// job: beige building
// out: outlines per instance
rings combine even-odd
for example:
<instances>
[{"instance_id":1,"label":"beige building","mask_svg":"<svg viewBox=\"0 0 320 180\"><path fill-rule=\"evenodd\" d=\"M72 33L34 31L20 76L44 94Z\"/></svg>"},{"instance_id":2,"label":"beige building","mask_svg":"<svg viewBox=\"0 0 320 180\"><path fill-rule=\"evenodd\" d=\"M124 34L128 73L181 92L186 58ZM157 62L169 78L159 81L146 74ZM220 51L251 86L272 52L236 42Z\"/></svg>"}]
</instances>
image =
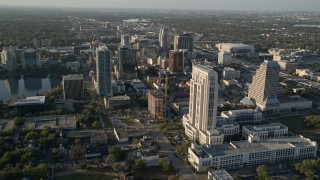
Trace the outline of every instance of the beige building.
<instances>
[{"instance_id":1,"label":"beige building","mask_svg":"<svg viewBox=\"0 0 320 180\"><path fill-rule=\"evenodd\" d=\"M232 61L232 53L228 52L219 52L218 55L218 64L228 66L226 65L230 65Z\"/></svg>"},{"instance_id":2,"label":"beige building","mask_svg":"<svg viewBox=\"0 0 320 180\"><path fill-rule=\"evenodd\" d=\"M160 90L150 90L148 94L148 109L151 114L153 118L165 118L166 116L166 97L165 93L164 93Z\"/></svg>"},{"instance_id":3,"label":"beige building","mask_svg":"<svg viewBox=\"0 0 320 180\"><path fill-rule=\"evenodd\" d=\"M218 93L219 86L218 83L218 75L216 71L200 65L194 65L192 72L192 78L190 81L190 93L189 110L189 114L183 116L183 125L185 129L186 136L190 139L198 142L201 144L222 144L224 140L224 135L216 129L217 117Z\"/></svg>"},{"instance_id":4,"label":"beige building","mask_svg":"<svg viewBox=\"0 0 320 180\"><path fill-rule=\"evenodd\" d=\"M130 97L128 96L115 96L111 97L105 97L104 100L104 104L106 109L113 109L113 108L122 106L129 105L130 103Z\"/></svg>"},{"instance_id":5,"label":"beige building","mask_svg":"<svg viewBox=\"0 0 320 180\"><path fill-rule=\"evenodd\" d=\"M279 102L277 98L278 89L279 75L280 68L277 62L273 61L269 61L267 60L262 63L254 76L253 76L251 85L249 86L249 90L248 97L252 99L259 108L263 111L268 111L273 109L272 107L276 106L280 103Z\"/></svg>"},{"instance_id":6,"label":"beige building","mask_svg":"<svg viewBox=\"0 0 320 180\"><path fill-rule=\"evenodd\" d=\"M238 167L249 166L264 164L273 164L290 161L317 157L317 150L318 146L317 142L311 140L302 136L296 136L262 139L257 136L251 135L247 141L232 141L228 144L224 144L207 146L200 146L192 143L188 150L188 159L192 167L199 172L206 172L208 168L217 169L240 168Z\"/></svg>"},{"instance_id":7,"label":"beige building","mask_svg":"<svg viewBox=\"0 0 320 180\"><path fill-rule=\"evenodd\" d=\"M258 124L262 122L263 118L262 113L259 112L255 110L249 109L243 109L239 110L222 111L221 116L222 117L228 120L228 121L236 123L241 125L250 124Z\"/></svg>"},{"instance_id":8,"label":"beige building","mask_svg":"<svg viewBox=\"0 0 320 180\"><path fill-rule=\"evenodd\" d=\"M288 127L280 123L268 123L270 124L256 125L247 125L242 127L242 137L246 139L252 134L259 136L260 139L271 138L282 137L288 135Z\"/></svg>"}]
</instances>

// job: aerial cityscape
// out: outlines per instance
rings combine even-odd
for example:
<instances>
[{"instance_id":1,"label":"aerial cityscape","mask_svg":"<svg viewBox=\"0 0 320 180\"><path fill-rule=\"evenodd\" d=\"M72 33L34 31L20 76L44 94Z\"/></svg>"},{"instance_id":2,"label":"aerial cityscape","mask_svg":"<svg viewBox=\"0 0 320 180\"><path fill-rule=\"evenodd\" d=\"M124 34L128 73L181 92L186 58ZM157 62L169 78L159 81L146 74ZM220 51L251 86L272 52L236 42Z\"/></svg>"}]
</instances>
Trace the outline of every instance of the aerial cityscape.
<instances>
[{"instance_id":1,"label":"aerial cityscape","mask_svg":"<svg viewBox=\"0 0 320 180\"><path fill-rule=\"evenodd\" d=\"M268 3L248 0L228 6L229 0L222 2L204 0L198 4L191 0L172 2L165 0L161 2L138 0L116 2L112 0L85 2L58 0L54 3L32 0L25 6L14 0L0 3L0 180L42 179L55 180L115 180L205 180L278 180L320 179L320 44L320 10L320 2L306 1L304 7L300 6L302 1L292 0L292 4L285 0L273 9ZM110 7L99 3L110 3ZM179 8L179 3L187 3Z\"/></svg>"}]
</instances>

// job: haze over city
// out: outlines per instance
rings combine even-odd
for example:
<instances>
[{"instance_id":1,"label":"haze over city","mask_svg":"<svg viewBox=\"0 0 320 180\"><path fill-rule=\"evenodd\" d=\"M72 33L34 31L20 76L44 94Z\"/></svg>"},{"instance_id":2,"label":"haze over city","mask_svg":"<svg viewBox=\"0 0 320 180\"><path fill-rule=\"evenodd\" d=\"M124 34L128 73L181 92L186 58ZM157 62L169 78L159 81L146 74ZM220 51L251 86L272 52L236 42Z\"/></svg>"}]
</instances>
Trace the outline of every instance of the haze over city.
<instances>
[{"instance_id":1,"label":"haze over city","mask_svg":"<svg viewBox=\"0 0 320 180\"><path fill-rule=\"evenodd\" d=\"M222 0L224 1L218 0L163 0L159 1L155 0L95 0L88 1L79 0L50 0L46 1L40 0L27 0L29 1L13 0L8 1L6 0L1 0L0 5L13 6L31 6L54 7L61 7L102 8L142 8L165 9L196 9L219 10L263 10L286 11L319 11L320 1L316 0Z\"/></svg>"}]
</instances>

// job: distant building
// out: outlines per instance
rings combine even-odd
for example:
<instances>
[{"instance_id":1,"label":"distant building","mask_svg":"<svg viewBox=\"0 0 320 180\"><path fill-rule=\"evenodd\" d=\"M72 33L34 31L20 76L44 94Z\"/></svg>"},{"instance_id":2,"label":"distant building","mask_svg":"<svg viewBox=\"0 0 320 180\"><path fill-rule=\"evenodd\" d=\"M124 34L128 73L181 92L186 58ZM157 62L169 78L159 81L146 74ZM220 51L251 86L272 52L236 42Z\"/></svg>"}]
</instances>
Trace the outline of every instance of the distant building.
<instances>
[{"instance_id":1,"label":"distant building","mask_svg":"<svg viewBox=\"0 0 320 180\"><path fill-rule=\"evenodd\" d=\"M170 50L169 61L169 71L172 72L179 72L179 73L183 72L185 65L184 67L186 51L188 50L183 51L185 50L172 50L171 52Z\"/></svg>"},{"instance_id":2,"label":"distant building","mask_svg":"<svg viewBox=\"0 0 320 180\"><path fill-rule=\"evenodd\" d=\"M58 50L54 49L50 49L48 53L48 65L50 66L54 66L60 63L61 59L60 58L60 52Z\"/></svg>"},{"instance_id":3,"label":"distant building","mask_svg":"<svg viewBox=\"0 0 320 180\"><path fill-rule=\"evenodd\" d=\"M223 133L225 138L231 137L235 135L237 135L237 137L240 133L240 125L237 124L237 123L229 121L224 120L221 116L220 118L217 122L216 127L216 129L222 133Z\"/></svg>"},{"instance_id":4,"label":"distant building","mask_svg":"<svg viewBox=\"0 0 320 180\"><path fill-rule=\"evenodd\" d=\"M246 125L242 127L242 137L246 139L250 136L249 135L253 134L257 136L259 136L260 139L270 138L274 138L281 137L288 135L288 127L280 123L268 123L270 124L256 125Z\"/></svg>"},{"instance_id":5,"label":"distant building","mask_svg":"<svg viewBox=\"0 0 320 180\"><path fill-rule=\"evenodd\" d=\"M238 71L234 69L229 67L225 67L223 70L223 79L227 80L236 79L240 79L240 71Z\"/></svg>"},{"instance_id":6,"label":"distant building","mask_svg":"<svg viewBox=\"0 0 320 180\"><path fill-rule=\"evenodd\" d=\"M141 50L140 57L145 60L149 58L156 60L159 55L159 47L155 45L152 45L148 46L144 46Z\"/></svg>"},{"instance_id":7,"label":"distant building","mask_svg":"<svg viewBox=\"0 0 320 180\"><path fill-rule=\"evenodd\" d=\"M188 159L192 167L199 172L204 172L208 170L208 168L219 169L237 168L245 166L249 166L273 163L271 164L277 163L318 157L317 156L318 143L302 136L295 136L275 138L265 139L261 139L257 136L251 135L247 141L232 141L228 144L224 144L207 146L199 146L194 143L192 143L188 150L189 155Z\"/></svg>"},{"instance_id":8,"label":"distant building","mask_svg":"<svg viewBox=\"0 0 320 180\"><path fill-rule=\"evenodd\" d=\"M115 70L115 72L117 79L133 79L137 78L137 55L137 49L134 49L126 47L120 47L118 50L118 64Z\"/></svg>"},{"instance_id":9,"label":"distant building","mask_svg":"<svg viewBox=\"0 0 320 180\"><path fill-rule=\"evenodd\" d=\"M188 49L188 51L193 51L193 36L190 34L183 34L181 35L176 35L174 38L174 48L175 50L180 49Z\"/></svg>"},{"instance_id":10,"label":"distant building","mask_svg":"<svg viewBox=\"0 0 320 180\"><path fill-rule=\"evenodd\" d=\"M131 46L131 40L130 35L126 34L122 34L121 37L121 47L125 47L130 48Z\"/></svg>"},{"instance_id":11,"label":"distant building","mask_svg":"<svg viewBox=\"0 0 320 180\"><path fill-rule=\"evenodd\" d=\"M279 101L277 98L278 88L279 78L279 74L280 68L277 62L273 61L269 61L267 60L262 63L254 76L253 76L251 85L249 86L249 90L248 97L254 100L255 104L263 111L273 111L274 107L279 105Z\"/></svg>"},{"instance_id":12,"label":"distant building","mask_svg":"<svg viewBox=\"0 0 320 180\"><path fill-rule=\"evenodd\" d=\"M41 39L41 43L42 47L51 47L52 45L51 39Z\"/></svg>"},{"instance_id":13,"label":"distant building","mask_svg":"<svg viewBox=\"0 0 320 180\"><path fill-rule=\"evenodd\" d=\"M263 118L262 113L259 112L255 110L249 109L244 109L240 110L235 110L225 111L221 112L221 116L231 122L234 122L240 125L253 124L259 124L262 122Z\"/></svg>"},{"instance_id":14,"label":"distant building","mask_svg":"<svg viewBox=\"0 0 320 180\"><path fill-rule=\"evenodd\" d=\"M159 39L161 51L161 54L166 57L168 57L170 48L170 36L169 29L166 27L161 27L159 34Z\"/></svg>"},{"instance_id":15,"label":"distant building","mask_svg":"<svg viewBox=\"0 0 320 180\"><path fill-rule=\"evenodd\" d=\"M22 55L22 66L24 69L31 68L29 69L35 68L39 68L41 67L40 60L39 52L35 49L25 49L27 50L23 51L21 57Z\"/></svg>"},{"instance_id":16,"label":"distant building","mask_svg":"<svg viewBox=\"0 0 320 180\"><path fill-rule=\"evenodd\" d=\"M76 61L74 62L66 62L66 68L70 69L71 71L75 72L79 71L80 67L80 62Z\"/></svg>"},{"instance_id":17,"label":"distant building","mask_svg":"<svg viewBox=\"0 0 320 180\"><path fill-rule=\"evenodd\" d=\"M6 68L10 71L16 69L18 66L17 62L16 53L15 53L13 48L11 47L7 48L3 48L3 51L1 53L1 63L6 66Z\"/></svg>"},{"instance_id":18,"label":"distant building","mask_svg":"<svg viewBox=\"0 0 320 180\"><path fill-rule=\"evenodd\" d=\"M166 116L166 105L167 107L166 101L167 103L166 98L167 98L165 94L160 90L150 90L148 94L148 110L151 114L153 118L165 118Z\"/></svg>"},{"instance_id":19,"label":"distant building","mask_svg":"<svg viewBox=\"0 0 320 180\"><path fill-rule=\"evenodd\" d=\"M11 101L8 102L8 107L11 108L17 108L27 110L31 112L37 112L44 111L45 109L45 96L30 96L32 97L27 97L23 99L15 99Z\"/></svg>"},{"instance_id":20,"label":"distant building","mask_svg":"<svg viewBox=\"0 0 320 180\"><path fill-rule=\"evenodd\" d=\"M63 91L64 99L72 99L79 100L84 99L84 80L83 75L66 75L68 76L63 76Z\"/></svg>"},{"instance_id":21,"label":"distant building","mask_svg":"<svg viewBox=\"0 0 320 180\"><path fill-rule=\"evenodd\" d=\"M232 60L232 53L228 52L219 52L218 55L218 64L227 66L231 64Z\"/></svg>"},{"instance_id":22,"label":"distant building","mask_svg":"<svg viewBox=\"0 0 320 180\"><path fill-rule=\"evenodd\" d=\"M254 54L254 46L250 45L248 45L241 43L218 43L220 44L216 44L216 46L220 52L228 52L233 54L237 56L238 55L247 55L248 57L252 57Z\"/></svg>"},{"instance_id":23,"label":"distant building","mask_svg":"<svg viewBox=\"0 0 320 180\"><path fill-rule=\"evenodd\" d=\"M99 46L96 50L96 63L97 83L97 90L98 94L100 97L104 97L106 96L108 97L113 96L112 87L112 82L111 63L111 51L105 46Z\"/></svg>"}]
</instances>

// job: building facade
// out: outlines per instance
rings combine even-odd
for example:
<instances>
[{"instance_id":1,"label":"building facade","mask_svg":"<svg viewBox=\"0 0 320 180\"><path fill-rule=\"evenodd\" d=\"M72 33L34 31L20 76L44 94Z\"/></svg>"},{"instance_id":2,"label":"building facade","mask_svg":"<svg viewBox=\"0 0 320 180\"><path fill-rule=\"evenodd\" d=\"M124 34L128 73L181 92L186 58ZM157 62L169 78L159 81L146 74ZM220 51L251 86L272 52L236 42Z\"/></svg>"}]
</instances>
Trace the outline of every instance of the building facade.
<instances>
[{"instance_id":1,"label":"building facade","mask_svg":"<svg viewBox=\"0 0 320 180\"><path fill-rule=\"evenodd\" d=\"M231 64L232 60L232 53L228 52L219 52L218 55L218 64L227 66Z\"/></svg>"},{"instance_id":2,"label":"building facade","mask_svg":"<svg viewBox=\"0 0 320 180\"><path fill-rule=\"evenodd\" d=\"M273 61L271 61L265 60L260 66L256 73L253 77L252 79L252 83L250 84L249 89L248 97L254 100L255 104L263 111L273 111L274 107L278 106L279 102L277 98L278 89L279 75L280 68L277 62Z\"/></svg>"},{"instance_id":3,"label":"building facade","mask_svg":"<svg viewBox=\"0 0 320 180\"><path fill-rule=\"evenodd\" d=\"M61 59L60 58L60 52L58 50L54 49L50 49L48 53L48 65L50 66L54 66L60 63Z\"/></svg>"},{"instance_id":4,"label":"building facade","mask_svg":"<svg viewBox=\"0 0 320 180\"><path fill-rule=\"evenodd\" d=\"M10 48L3 48L3 51L1 53L1 63L6 66L6 68L10 71L16 69L18 67L16 55L12 47L8 47Z\"/></svg>"},{"instance_id":5,"label":"building facade","mask_svg":"<svg viewBox=\"0 0 320 180\"><path fill-rule=\"evenodd\" d=\"M83 75L66 75L68 76L63 76L63 91L64 99L70 99L79 100L84 99L84 80Z\"/></svg>"},{"instance_id":6,"label":"building facade","mask_svg":"<svg viewBox=\"0 0 320 180\"><path fill-rule=\"evenodd\" d=\"M31 68L29 69L36 68L40 68L41 66L39 52L35 49L25 49L27 50L23 51L21 56L22 60L22 66L24 69Z\"/></svg>"},{"instance_id":7,"label":"building facade","mask_svg":"<svg viewBox=\"0 0 320 180\"><path fill-rule=\"evenodd\" d=\"M175 50L180 49L188 49L188 51L193 51L193 36L190 34L183 34L181 35L176 35L174 38L174 48Z\"/></svg>"},{"instance_id":8,"label":"building facade","mask_svg":"<svg viewBox=\"0 0 320 180\"><path fill-rule=\"evenodd\" d=\"M270 138L274 138L281 137L288 135L288 127L280 123L268 123L270 124L256 125L246 125L242 127L242 137L246 139L252 134L259 136L260 139Z\"/></svg>"},{"instance_id":9,"label":"building facade","mask_svg":"<svg viewBox=\"0 0 320 180\"><path fill-rule=\"evenodd\" d=\"M200 146L192 143L188 150L188 159L192 166L199 172L204 172L208 170L208 168L217 169L240 168L240 167L264 164L271 164L302 159L314 158L317 157L317 150L318 146L316 142L302 136L295 136L265 139L260 140L258 136L250 136L248 141L232 141L228 144L205 146Z\"/></svg>"},{"instance_id":10,"label":"building facade","mask_svg":"<svg viewBox=\"0 0 320 180\"><path fill-rule=\"evenodd\" d=\"M200 65L194 65L192 72L192 78L190 81L190 93L189 110L189 114L183 116L183 124L185 128L185 133L188 138L201 144L219 144L223 143L224 135L216 129L217 117L218 95L218 91L219 87L218 82L218 75L216 71Z\"/></svg>"},{"instance_id":11,"label":"building facade","mask_svg":"<svg viewBox=\"0 0 320 180\"><path fill-rule=\"evenodd\" d=\"M169 71L172 72L183 72L184 69L185 57L187 49L186 51L180 50L172 50L171 52L170 50L169 61Z\"/></svg>"},{"instance_id":12,"label":"building facade","mask_svg":"<svg viewBox=\"0 0 320 180\"><path fill-rule=\"evenodd\" d=\"M160 28L159 37L159 42L161 50L161 54L166 57L168 57L170 48L170 36L169 29L166 27L162 27Z\"/></svg>"},{"instance_id":13,"label":"building facade","mask_svg":"<svg viewBox=\"0 0 320 180\"><path fill-rule=\"evenodd\" d=\"M223 70L223 79L227 80L236 79L240 79L240 71L238 71L234 69L229 67L225 67Z\"/></svg>"},{"instance_id":14,"label":"building facade","mask_svg":"<svg viewBox=\"0 0 320 180\"><path fill-rule=\"evenodd\" d=\"M166 97L165 93L164 93L160 90L150 90L148 94L148 110L151 114L153 118L165 118L166 116L166 105L167 107L166 101Z\"/></svg>"},{"instance_id":15,"label":"building facade","mask_svg":"<svg viewBox=\"0 0 320 180\"><path fill-rule=\"evenodd\" d=\"M101 97L108 97L113 96L112 89L112 82L111 63L111 51L105 46L99 46L96 50L96 65L97 81L96 86L98 94Z\"/></svg>"},{"instance_id":16,"label":"building facade","mask_svg":"<svg viewBox=\"0 0 320 180\"><path fill-rule=\"evenodd\" d=\"M253 124L258 124L262 122L263 118L262 113L259 112L255 110L249 109L244 109L240 110L235 110L225 111L221 112L221 116L231 122L234 122L240 125Z\"/></svg>"}]
</instances>

